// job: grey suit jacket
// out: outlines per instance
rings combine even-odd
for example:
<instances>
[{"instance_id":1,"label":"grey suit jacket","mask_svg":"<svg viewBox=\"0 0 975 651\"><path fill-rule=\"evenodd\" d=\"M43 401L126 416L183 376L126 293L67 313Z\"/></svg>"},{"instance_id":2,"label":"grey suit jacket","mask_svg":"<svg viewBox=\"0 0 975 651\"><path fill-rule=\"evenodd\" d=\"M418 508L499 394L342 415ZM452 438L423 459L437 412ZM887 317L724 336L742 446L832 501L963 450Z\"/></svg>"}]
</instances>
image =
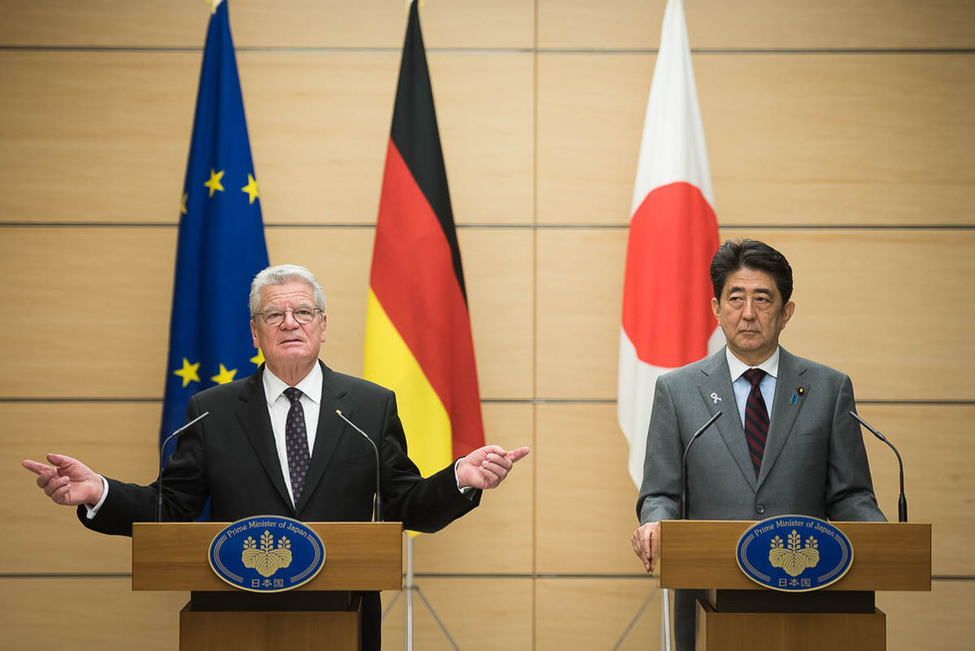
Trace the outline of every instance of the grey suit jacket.
<instances>
[{"instance_id":1,"label":"grey suit jacket","mask_svg":"<svg viewBox=\"0 0 975 651\"><path fill-rule=\"evenodd\" d=\"M636 509L641 523L679 518L682 456L691 436L718 410L724 415L692 445L687 460L688 517L692 519L728 519L759 520L783 514L799 514L834 520L885 521L876 501L860 427L848 414L856 406L850 377L823 365L793 355L782 349L766 447L759 477L755 477L733 391L724 348L715 355L662 376L657 380L646 452L643 481Z\"/></svg>"}]
</instances>

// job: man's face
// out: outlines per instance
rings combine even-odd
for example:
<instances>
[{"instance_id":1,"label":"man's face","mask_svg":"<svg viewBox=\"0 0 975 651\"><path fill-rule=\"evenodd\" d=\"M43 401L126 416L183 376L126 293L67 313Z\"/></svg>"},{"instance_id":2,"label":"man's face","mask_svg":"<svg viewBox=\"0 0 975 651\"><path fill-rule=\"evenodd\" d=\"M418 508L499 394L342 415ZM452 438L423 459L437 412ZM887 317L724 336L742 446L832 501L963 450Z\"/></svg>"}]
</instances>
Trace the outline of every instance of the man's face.
<instances>
[{"instance_id":1,"label":"man's face","mask_svg":"<svg viewBox=\"0 0 975 651\"><path fill-rule=\"evenodd\" d=\"M325 315L316 310L313 289L302 281L293 281L282 284L267 286L261 290L259 314L251 320L251 328L255 346L260 347L269 368L277 374L275 369L296 365L301 366L314 364L318 357L321 346L325 339ZM311 322L303 325L295 319L293 310L311 310L315 315ZM284 319L278 326L268 326L262 316L273 312L284 312Z\"/></svg>"},{"instance_id":2,"label":"man's face","mask_svg":"<svg viewBox=\"0 0 975 651\"><path fill-rule=\"evenodd\" d=\"M712 299L712 309L727 341L728 347L737 358L750 365L757 365L771 356L778 344L779 335L792 316L795 306L792 300L784 304L780 293L771 275L764 272L741 267L738 271L729 274L721 294L721 300Z\"/></svg>"}]
</instances>

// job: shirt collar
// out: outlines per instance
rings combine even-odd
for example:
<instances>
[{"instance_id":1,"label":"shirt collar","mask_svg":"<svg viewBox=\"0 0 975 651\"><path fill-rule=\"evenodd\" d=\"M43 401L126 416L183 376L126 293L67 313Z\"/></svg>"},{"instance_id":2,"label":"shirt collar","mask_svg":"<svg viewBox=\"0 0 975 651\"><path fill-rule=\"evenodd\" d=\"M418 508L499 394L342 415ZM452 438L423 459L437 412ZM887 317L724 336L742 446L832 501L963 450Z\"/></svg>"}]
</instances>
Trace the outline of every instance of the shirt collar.
<instances>
[{"instance_id":1,"label":"shirt collar","mask_svg":"<svg viewBox=\"0 0 975 651\"><path fill-rule=\"evenodd\" d=\"M323 374L320 364L316 363L308 375L295 385L302 393L316 404L320 404L323 384ZM285 389L289 388L289 385L279 378L265 365L262 379L268 404L271 405L281 397Z\"/></svg>"},{"instance_id":2,"label":"shirt collar","mask_svg":"<svg viewBox=\"0 0 975 651\"><path fill-rule=\"evenodd\" d=\"M730 348L726 347L725 350L731 377L733 383L739 379L743 373L751 368L758 368L764 371L771 376L777 379L780 355L780 347L777 347L771 356L757 366L750 366L741 361L731 352Z\"/></svg>"}]
</instances>

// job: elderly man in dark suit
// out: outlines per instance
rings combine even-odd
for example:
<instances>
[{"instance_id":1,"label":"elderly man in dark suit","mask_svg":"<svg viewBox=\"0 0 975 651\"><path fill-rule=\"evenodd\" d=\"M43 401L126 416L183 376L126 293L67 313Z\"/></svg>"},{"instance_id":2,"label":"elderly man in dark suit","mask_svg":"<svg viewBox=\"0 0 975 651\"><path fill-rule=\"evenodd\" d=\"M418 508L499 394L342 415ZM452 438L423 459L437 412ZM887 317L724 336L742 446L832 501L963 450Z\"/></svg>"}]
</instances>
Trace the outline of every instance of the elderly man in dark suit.
<instances>
[{"instance_id":1,"label":"elderly man in dark suit","mask_svg":"<svg viewBox=\"0 0 975 651\"><path fill-rule=\"evenodd\" d=\"M718 411L724 412L711 431L704 434L689 452L687 467L687 518L759 520L783 514L799 514L834 520L885 521L877 504L859 425L848 415L856 406L850 377L818 363L796 357L778 346L779 335L794 314L792 269L783 255L760 241L726 241L714 256L710 270L714 291L712 309L728 345L713 356L661 376L656 385L646 451L643 481L636 508L641 525L632 535L631 545L649 573L654 569L659 555L658 521L680 517L682 457L691 436ZM675 591L675 628L677 647L682 651L694 648L696 591Z\"/></svg>"},{"instance_id":2,"label":"elderly man in dark suit","mask_svg":"<svg viewBox=\"0 0 975 651\"><path fill-rule=\"evenodd\" d=\"M252 335L267 361L251 377L203 391L189 400L188 417L210 412L208 417L182 435L163 475L163 520L185 521L197 519L209 497L212 521L232 521L259 514L281 515L307 521L366 521L371 520L376 468L373 448L336 414L337 409L376 439L382 460L381 489L385 520L403 522L408 529L432 533L478 506L481 490L496 487L529 448L508 451L493 445L482 447L425 480L407 455L406 441L392 392L369 382L333 371L317 358L326 332L325 296L315 277L304 267L284 265L263 270L253 281L250 298ZM140 486L102 477L77 460L53 453L47 457L50 465L26 460L24 466L38 475L37 484L58 504L77 505L79 517L86 527L108 534L131 535L132 522L154 521L158 485ZM380 648L380 604L377 592L364 595L363 648Z\"/></svg>"}]
</instances>

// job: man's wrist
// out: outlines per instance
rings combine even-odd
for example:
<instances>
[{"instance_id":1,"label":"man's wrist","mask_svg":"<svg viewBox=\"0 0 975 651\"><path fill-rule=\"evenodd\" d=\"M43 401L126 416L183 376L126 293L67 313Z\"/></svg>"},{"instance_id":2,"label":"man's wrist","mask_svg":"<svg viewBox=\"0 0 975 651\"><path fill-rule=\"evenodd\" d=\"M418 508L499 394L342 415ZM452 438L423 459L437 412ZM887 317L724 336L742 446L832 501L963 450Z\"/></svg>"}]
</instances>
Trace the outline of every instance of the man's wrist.
<instances>
[{"instance_id":1,"label":"man's wrist","mask_svg":"<svg viewBox=\"0 0 975 651\"><path fill-rule=\"evenodd\" d=\"M99 510L107 498L109 487L107 480L104 476L99 475L99 479L101 480L103 488L101 496L95 505L84 504L87 510L87 519L93 519L97 514Z\"/></svg>"}]
</instances>

